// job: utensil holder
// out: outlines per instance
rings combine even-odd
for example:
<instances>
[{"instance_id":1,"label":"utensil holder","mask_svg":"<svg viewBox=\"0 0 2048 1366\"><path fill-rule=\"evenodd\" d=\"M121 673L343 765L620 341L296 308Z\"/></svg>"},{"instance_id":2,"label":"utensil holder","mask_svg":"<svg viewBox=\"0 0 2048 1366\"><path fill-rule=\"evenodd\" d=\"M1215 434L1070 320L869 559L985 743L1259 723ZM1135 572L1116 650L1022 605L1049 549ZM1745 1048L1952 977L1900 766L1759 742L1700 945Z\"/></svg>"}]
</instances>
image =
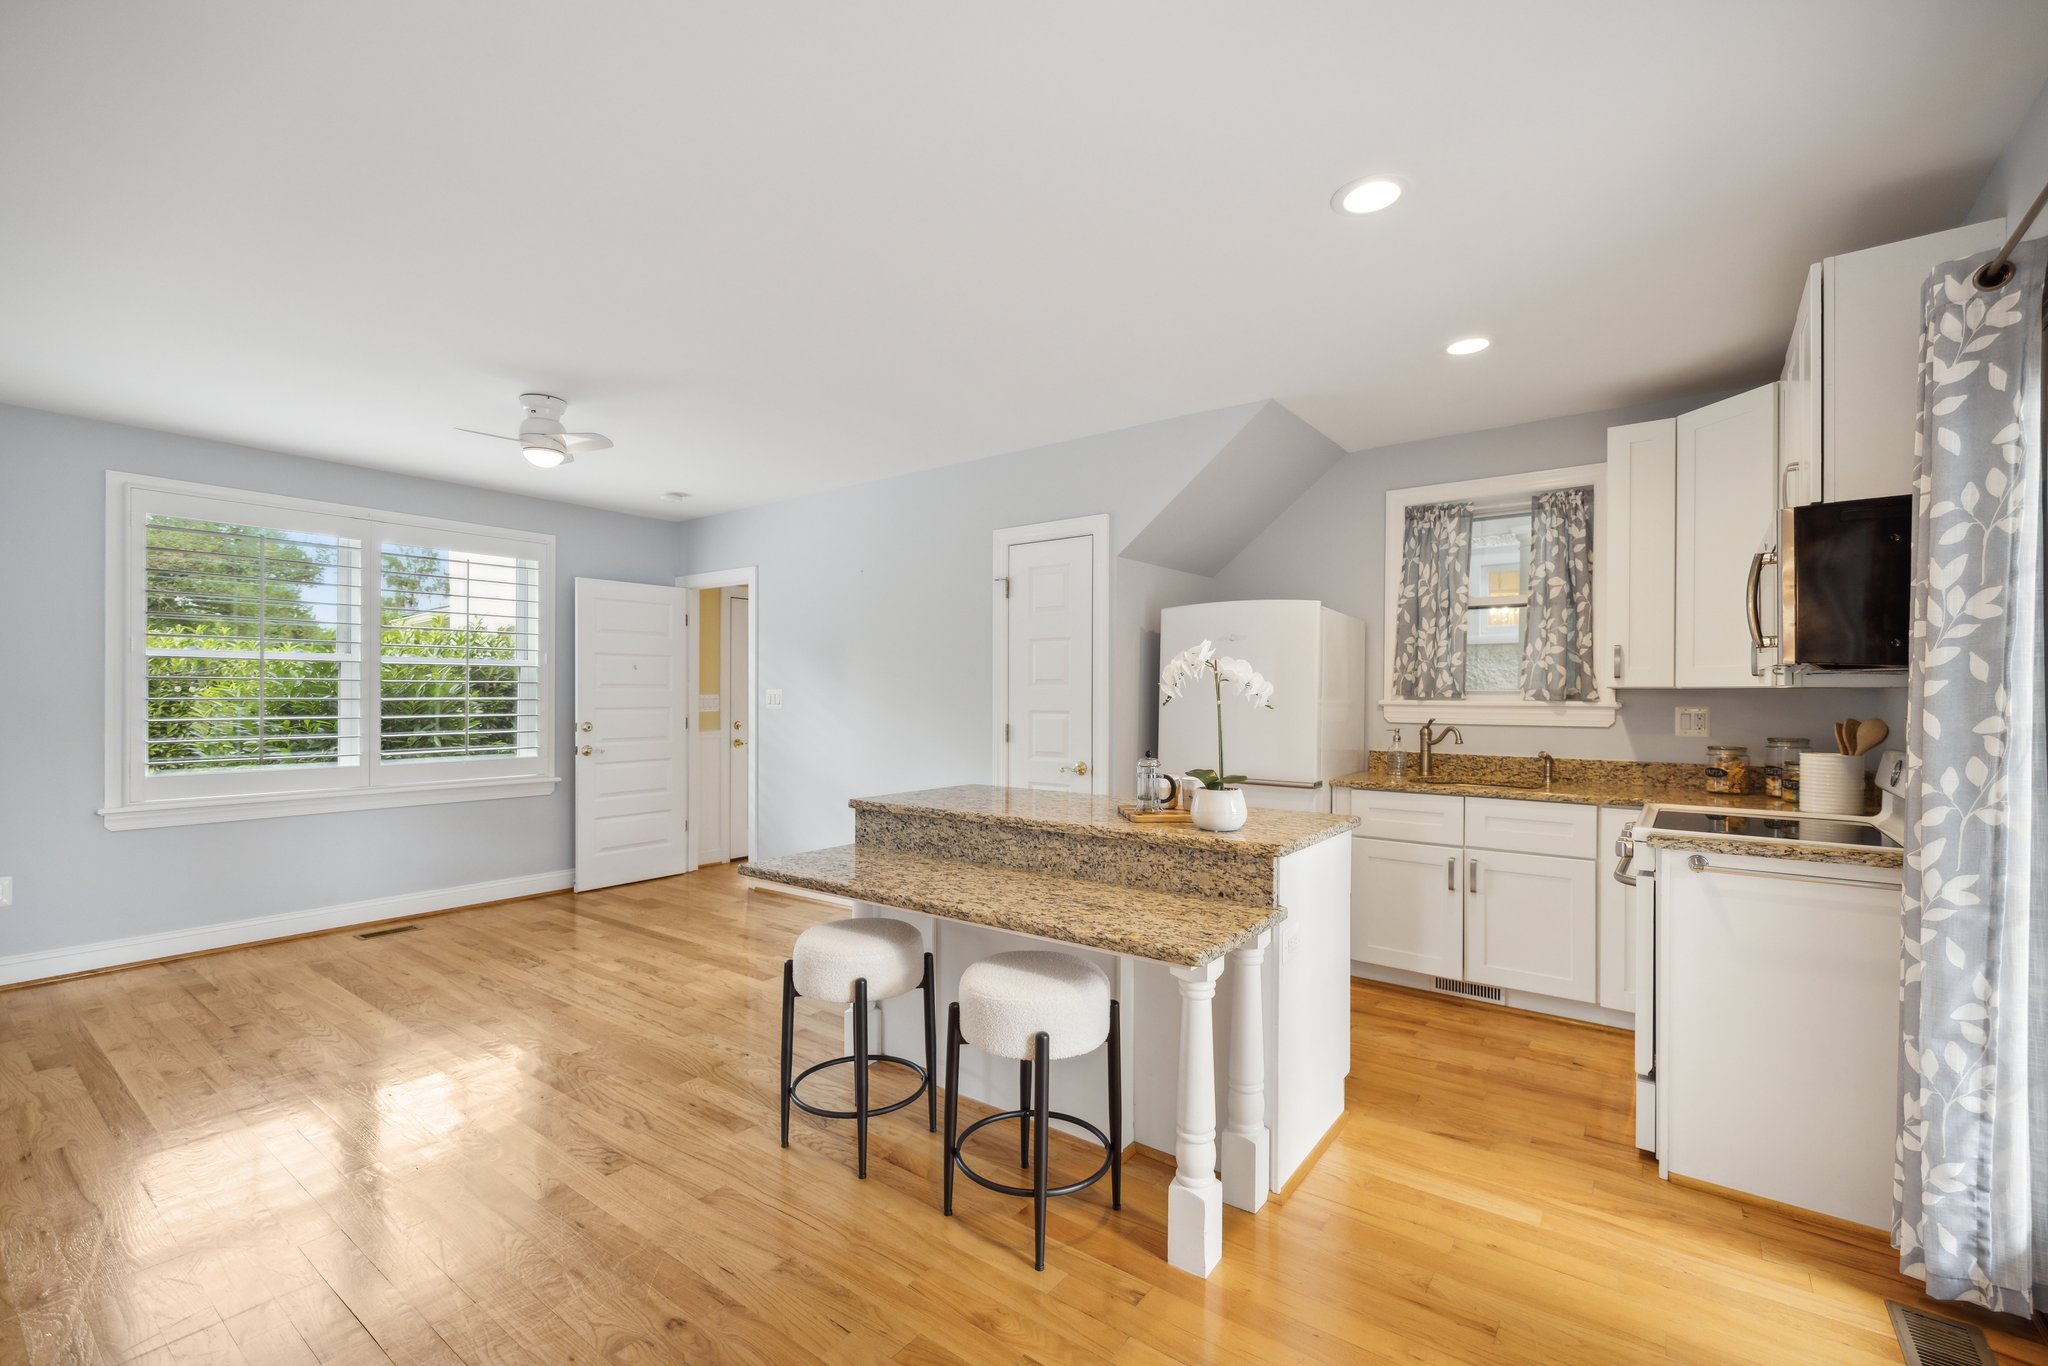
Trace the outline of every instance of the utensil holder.
<instances>
[{"instance_id":1,"label":"utensil holder","mask_svg":"<svg viewBox=\"0 0 2048 1366\"><path fill-rule=\"evenodd\" d=\"M1799 810L1825 815L1862 815L1865 805L1866 772L1864 756L1806 752L1801 761Z\"/></svg>"}]
</instances>

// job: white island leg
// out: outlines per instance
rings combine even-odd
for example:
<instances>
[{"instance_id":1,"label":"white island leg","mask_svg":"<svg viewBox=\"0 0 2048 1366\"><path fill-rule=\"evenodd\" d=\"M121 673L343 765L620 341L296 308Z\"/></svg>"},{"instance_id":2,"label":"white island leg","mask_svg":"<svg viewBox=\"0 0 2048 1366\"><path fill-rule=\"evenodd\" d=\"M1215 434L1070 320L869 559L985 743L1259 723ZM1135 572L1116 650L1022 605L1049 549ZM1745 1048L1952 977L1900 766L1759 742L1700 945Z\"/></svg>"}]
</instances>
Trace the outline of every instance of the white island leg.
<instances>
[{"instance_id":1,"label":"white island leg","mask_svg":"<svg viewBox=\"0 0 2048 1366\"><path fill-rule=\"evenodd\" d=\"M1216 1177L1216 1101L1213 1031L1213 997L1225 964L1218 958L1198 967L1172 967L1181 1001L1179 1041L1176 1134L1177 1172L1168 1191L1168 1261L1176 1268L1205 1278L1221 1260L1222 1192Z\"/></svg>"},{"instance_id":2,"label":"white island leg","mask_svg":"<svg viewBox=\"0 0 2048 1366\"><path fill-rule=\"evenodd\" d=\"M1227 1119L1221 1142L1223 1201L1235 1208L1255 1212L1264 1205L1270 1185L1270 1134L1264 1115L1265 1092L1262 983L1262 967L1272 933L1269 929L1230 953L1233 991L1228 1050L1229 1065Z\"/></svg>"}]
</instances>

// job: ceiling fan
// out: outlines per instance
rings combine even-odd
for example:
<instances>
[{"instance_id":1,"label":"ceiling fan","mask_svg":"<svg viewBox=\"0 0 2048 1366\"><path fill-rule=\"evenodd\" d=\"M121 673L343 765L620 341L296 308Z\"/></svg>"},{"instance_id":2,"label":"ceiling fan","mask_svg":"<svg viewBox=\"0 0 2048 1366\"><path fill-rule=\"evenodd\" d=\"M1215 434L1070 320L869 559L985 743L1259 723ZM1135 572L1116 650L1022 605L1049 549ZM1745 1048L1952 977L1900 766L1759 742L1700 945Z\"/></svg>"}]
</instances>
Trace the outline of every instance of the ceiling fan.
<instances>
[{"instance_id":1,"label":"ceiling fan","mask_svg":"<svg viewBox=\"0 0 2048 1366\"><path fill-rule=\"evenodd\" d=\"M525 414L516 436L459 428L455 429L466 433L519 442L526 461L538 467L551 468L572 462L576 456L613 447L611 439L595 432L565 432L561 420L568 400L540 393L526 393L519 396Z\"/></svg>"}]
</instances>

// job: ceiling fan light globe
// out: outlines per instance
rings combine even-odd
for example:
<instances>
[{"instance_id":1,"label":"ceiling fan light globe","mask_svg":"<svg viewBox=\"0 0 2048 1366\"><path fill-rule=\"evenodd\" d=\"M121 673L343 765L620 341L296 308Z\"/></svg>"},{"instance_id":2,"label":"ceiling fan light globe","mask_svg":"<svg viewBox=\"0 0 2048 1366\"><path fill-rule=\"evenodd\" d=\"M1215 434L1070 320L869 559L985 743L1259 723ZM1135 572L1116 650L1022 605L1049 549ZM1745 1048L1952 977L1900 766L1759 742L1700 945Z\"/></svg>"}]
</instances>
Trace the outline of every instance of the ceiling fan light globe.
<instances>
[{"instance_id":1,"label":"ceiling fan light globe","mask_svg":"<svg viewBox=\"0 0 2048 1366\"><path fill-rule=\"evenodd\" d=\"M571 458L565 450L553 446L528 444L522 446L522 454L529 463L539 468L553 468L567 463Z\"/></svg>"}]
</instances>

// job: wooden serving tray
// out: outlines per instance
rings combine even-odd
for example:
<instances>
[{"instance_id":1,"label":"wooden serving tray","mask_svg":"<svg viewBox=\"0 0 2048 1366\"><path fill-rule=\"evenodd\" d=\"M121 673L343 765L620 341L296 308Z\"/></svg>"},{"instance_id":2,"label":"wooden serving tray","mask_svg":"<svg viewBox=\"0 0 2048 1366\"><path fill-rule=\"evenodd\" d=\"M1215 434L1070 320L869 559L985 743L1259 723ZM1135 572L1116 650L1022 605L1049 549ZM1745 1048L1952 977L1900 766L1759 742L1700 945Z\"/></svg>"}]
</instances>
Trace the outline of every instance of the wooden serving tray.
<instances>
[{"instance_id":1,"label":"wooden serving tray","mask_svg":"<svg viewBox=\"0 0 2048 1366\"><path fill-rule=\"evenodd\" d=\"M1184 810L1165 810L1150 812L1139 812L1135 803L1119 804L1117 809L1123 818L1133 823L1144 824L1191 824L1191 814Z\"/></svg>"}]
</instances>

